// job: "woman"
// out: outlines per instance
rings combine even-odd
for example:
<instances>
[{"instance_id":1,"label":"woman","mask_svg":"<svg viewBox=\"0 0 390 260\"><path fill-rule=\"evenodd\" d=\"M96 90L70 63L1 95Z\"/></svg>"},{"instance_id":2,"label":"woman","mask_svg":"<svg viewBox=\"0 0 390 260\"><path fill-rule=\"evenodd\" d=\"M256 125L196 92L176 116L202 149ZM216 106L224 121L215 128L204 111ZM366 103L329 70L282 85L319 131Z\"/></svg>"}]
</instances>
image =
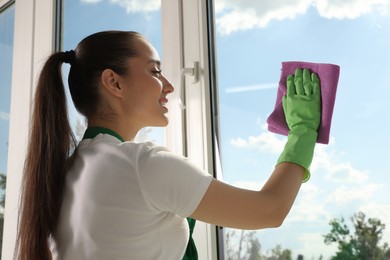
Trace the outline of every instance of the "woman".
<instances>
[{"instance_id":1,"label":"woman","mask_svg":"<svg viewBox=\"0 0 390 260\"><path fill-rule=\"evenodd\" d=\"M162 73L160 60L156 51L140 34L133 32L107 31L94 34L82 40L74 51L53 53L42 69L36 91L30 141L25 165L16 253L17 259L183 259L189 238L188 217L221 226L245 229L257 229L280 226L294 201L303 179L307 179L309 166L312 159L320 117L320 87L317 75L306 70L299 69L287 79L288 92L282 101L290 130L287 143L270 178L259 192L232 187L215 179L183 158L149 142L136 144L132 141L140 129L147 126L164 126L168 125L167 110L167 96L175 90ZM77 110L87 118L88 126L83 139L75 149L75 143L68 120L65 91L61 75L61 65L65 62L71 65L68 80L72 99Z\"/></svg>"}]
</instances>

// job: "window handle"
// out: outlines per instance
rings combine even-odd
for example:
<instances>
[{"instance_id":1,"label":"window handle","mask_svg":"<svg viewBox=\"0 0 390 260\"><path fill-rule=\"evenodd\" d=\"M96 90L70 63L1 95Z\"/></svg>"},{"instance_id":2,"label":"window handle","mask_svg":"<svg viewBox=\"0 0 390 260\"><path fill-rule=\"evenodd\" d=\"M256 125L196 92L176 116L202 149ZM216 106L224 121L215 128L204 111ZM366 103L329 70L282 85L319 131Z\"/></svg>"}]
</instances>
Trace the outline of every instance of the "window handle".
<instances>
[{"instance_id":1,"label":"window handle","mask_svg":"<svg viewBox=\"0 0 390 260\"><path fill-rule=\"evenodd\" d=\"M195 84L199 82L199 71L200 73L199 62L195 60L194 65L192 68L183 68L181 71L181 96L180 101L181 99L180 106L182 110L186 109L186 93L185 76L193 76L194 80L193 80L192 84Z\"/></svg>"}]
</instances>

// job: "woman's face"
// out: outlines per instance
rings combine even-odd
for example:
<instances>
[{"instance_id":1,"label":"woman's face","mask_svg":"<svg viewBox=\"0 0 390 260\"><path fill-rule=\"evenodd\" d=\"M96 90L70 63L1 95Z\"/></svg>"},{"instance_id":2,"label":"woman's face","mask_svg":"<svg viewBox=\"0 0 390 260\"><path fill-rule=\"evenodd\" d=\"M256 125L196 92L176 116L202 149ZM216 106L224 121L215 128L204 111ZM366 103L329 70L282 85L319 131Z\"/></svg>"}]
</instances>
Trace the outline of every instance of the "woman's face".
<instances>
[{"instance_id":1,"label":"woman's face","mask_svg":"<svg viewBox=\"0 0 390 260\"><path fill-rule=\"evenodd\" d=\"M152 45L142 39L139 39L136 45L139 55L130 59L129 62L128 74L120 77L120 85L124 87L124 101L123 106L127 117L132 121L131 124L135 124L141 128L148 126L166 126L168 123L168 118L166 115L168 109L166 105L168 101L167 95L173 92L174 89L170 82L163 76L159 55Z\"/></svg>"}]
</instances>

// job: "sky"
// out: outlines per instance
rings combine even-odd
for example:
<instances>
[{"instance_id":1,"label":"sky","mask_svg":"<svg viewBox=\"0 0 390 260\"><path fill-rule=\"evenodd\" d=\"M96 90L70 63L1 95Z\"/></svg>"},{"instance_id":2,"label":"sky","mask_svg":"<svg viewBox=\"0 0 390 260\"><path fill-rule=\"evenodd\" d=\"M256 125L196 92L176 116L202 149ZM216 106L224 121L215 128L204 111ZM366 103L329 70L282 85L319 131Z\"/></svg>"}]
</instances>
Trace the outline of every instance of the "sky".
<instances>
[{"instance_id":1,"label":"sky","mask_svg":"<svg viewBox=\"0 0 390 260\"><path fill-rule=\"evenodd\" d=\"M14 12L13 8L5 11L0 14L0 173L6 173L6 165L7 157L9 118L11 87L12 58L13 30L13 26Z\"/></svg>"},{"instance_id":2,"label":"sky","mask_svg":"<svg viewBox=\"0 0 390 260\"><path fill-rule=\"evenodd\" d=\"M308 183L304 183L292 210L281 228L259 231L257 235L264 251L274 248L277 244L292 250L294 254L303 254L305 259L318 258L321 254L327 258L335 252L335 247L324 245L323 237L330 229L328 223L333 218L344 217L347 221L355 212L362 211L369 217L378 218L387 226L383 241L390 242L390 171L387 163L388 157L390 119L387 99L390 95L388 80L390 73L390 0L347 0L343 1L327 0L261 0L215 0L216 45L220 104L221 148L223 175L224 181L237 186L253 189L259 189L271 173L287 138L267 131L266 119L273 110L282 62L294 60L338 64L341 69L331 130L331 142L327 145L317 145L311 169L312 176ZM145 35L161 54L161 20L159 0L65 0L64 19L63 50L73 49L81 39L91 33L105 29L136 30ZM140 139L148 138L162 143L163 129L146 129L141 135ZM9 111L0 107L0 124L9 123ZM84 121L71 108L74 127ZM5 95L0 95L0 105L7 103ZM0 149L1 155L6 153L2 143ZM69 68L64 66L65 75Z\"/></svg>"},{"instance_id":3,"label":"sky","mask_svg":"<svg viewBox=\"0 0 390 260\"><path fill-rule=\"evenodd\" d=\"M223 173L225 181L241 187L259 189L270 174L287 138L268 132L266 121L274 105L282 61L305 61L338 64L341 69L331 131L331 141L329 145L317 145L311 169L312 177L302 188L293 208L281 229L260 231L258 235L264 250L274 247L278 242L284 248L292 248L295 254L301 253L307 257L331 256L334 251L334 247L324 245L322 236L330 230L329 219L343 217L347 220L356 212L363 211L369 217L377 217L389 226L390 220L390 193L388 187L390 183L389 169L386 162L388 155L387 148L390 142L387 132L390 125L389 109L386 104L390 91L387 81L390 70L389 60L390 56L389 42L390 24L390 1L233 1L217 0L216 7L217 45L220 98ZM388 227L383 240L390 243L390 231Z\"/></svg>"}]
</instances>

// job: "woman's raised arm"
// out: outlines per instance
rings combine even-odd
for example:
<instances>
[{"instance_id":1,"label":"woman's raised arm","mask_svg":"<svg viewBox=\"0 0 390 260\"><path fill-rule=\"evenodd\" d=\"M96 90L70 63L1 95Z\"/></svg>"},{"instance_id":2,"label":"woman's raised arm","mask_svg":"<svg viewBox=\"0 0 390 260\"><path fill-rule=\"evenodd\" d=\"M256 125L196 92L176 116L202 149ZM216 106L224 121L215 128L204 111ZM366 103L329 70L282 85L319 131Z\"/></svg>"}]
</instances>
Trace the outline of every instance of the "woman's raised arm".
<instances>
[{"instance_id":1,"label":"woman's raised arm","mask_svg":"<svg viewBox=\"0 0 390 260\"><path fill-rule=\"evenodd\" d=\"M319 79L315 73L310 73L308 69L297 69L294 75L290 75L287 79L287 94L283 98L283 107L287 124L290 129L285 147L279 158L274 171L266 183L260 191L254 191L237 188L217 180L213 180L197 208L190 217L203 221L221 226L245 229L256 229L280 226L290 210L300 188L302 181L307 181L310 175L309 169L313 156L321 114L321 95Z\"/></svg>"}]
</instances>

